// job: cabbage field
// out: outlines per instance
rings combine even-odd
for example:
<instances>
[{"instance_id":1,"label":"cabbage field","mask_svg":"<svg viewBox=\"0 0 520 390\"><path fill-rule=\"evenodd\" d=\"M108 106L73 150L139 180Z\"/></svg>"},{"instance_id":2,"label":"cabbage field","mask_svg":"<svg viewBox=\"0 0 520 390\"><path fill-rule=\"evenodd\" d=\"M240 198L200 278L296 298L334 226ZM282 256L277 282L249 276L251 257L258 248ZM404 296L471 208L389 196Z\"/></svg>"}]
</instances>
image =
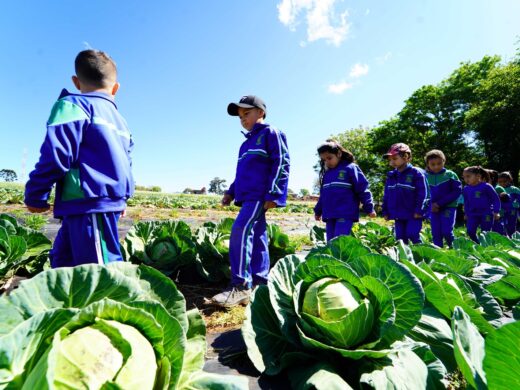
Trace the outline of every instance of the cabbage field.
<instances>
[{"instance_id":1,"label":"cabbage field","mask_svg":"<svg viewBox=\"0 0 520 390\"><path fill-rule=\"evenodd\" d=\"M295 389L448 389L520 389L520 234L507 238L494 233L481 234L479 245L468 239L464 231L458 228L452 249L434 247L428 227L421 232L422 244L410 245L395 241L390 225L364 221L354 227L352 236L341 236L326 244L323 227L315 225L299 227L307 232L304 240L286 231L286 226L270 220L268 228L271 268L267 285L257 287L245 312L241 333L244 345L237 358L258 370L258 383L276 379ZM206 314L201 306L186 305L188 286L217 291L229 281L229 236L233 220L231 212L217 211L222 218L193 225L182 219L135 220L120 242L125 261L104 267L92 265L52 270L47 266L51 242L15 205L5 201L0 218L0 287L14 277L26 278L16 289L0 294L0 389L93 389L245 389L251 385L250 376L213 374L203 370L206 358ZM129 214L151 210L171 206L145 203L129 208ZM201 203L185 206L193 214Z\"/></svg>"}]
</instances>

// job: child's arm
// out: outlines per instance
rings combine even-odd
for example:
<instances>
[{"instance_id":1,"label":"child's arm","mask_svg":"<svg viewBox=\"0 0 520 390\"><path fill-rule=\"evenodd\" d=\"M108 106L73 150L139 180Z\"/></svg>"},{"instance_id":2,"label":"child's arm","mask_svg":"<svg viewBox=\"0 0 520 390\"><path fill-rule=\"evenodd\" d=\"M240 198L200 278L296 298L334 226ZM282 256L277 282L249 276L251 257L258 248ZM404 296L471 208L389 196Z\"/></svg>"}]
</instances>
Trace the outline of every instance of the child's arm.
<instances>
[{"instance_id":1,"label":"child's arm","mask_svg":"<svg viewBox=\"0 0 520 390\"><path fill-rule=\"evenodd\" d=\"M389 182L388 175L385 182L385 183L383 195L382 208L382 215L384 219L388 220L389 216L388 205L388 180Z\"/></svg>"},{"instance_id":2,"label":"child's arm","mask_svg":"<svg viewBox=\"0 0 520 390\"><path fill-rule=\"evenodd\" d=\"M501 202L499 194L498 194L492 186L488 184L485 188L487 189L488 196L490 200L492 205L493 213L495 215L495 219L500 216L499 215L501 206Z\"/></svg>"},{"instance_id":3,"label":"child's arm","mask_svg":"<svg viewBox=\"0 0 520 390\"><path fill-rule=\"evenodd\" d=\"M289 172L290 162L289 153L286 140L285 135L277 130L271 129L267 135L267 150L269 157L271 160L271 167L268 178L269 188L265 198L266 203L271 202L279 206L284 204L283 198L287 191Z\"/></svg>"},{"instance_id":4,"label":"child's arm","mask_svg":"<svg viewBox=\"0 0 520 390\"><path fill-rule=\"evenodd\" d=\"M416 202L415 204L414 217L421 219L424 214L426 207L428 203L428 190L424 174L417 170L415 177Z\"/></svg>"},{"instance_id":5,"label":"child's arm","mask_svg":"<svg viewBox=\"0 0 520 390\"><path fill-rule=\"evenodd\" d=\"M40 157L34 169L30 174L25 190L25 203L29 209L49 209L47 202L53 185L63 178L77 160L79 153L83 130L89 123L87 115L81 108L68 101L59 100L53 108L47 126L47 133L40 151Z\"/></svg>"},{"instance_id":6,"label":"child's arm","mask_svg":"<svg viewBox=\"0 0 520 390\"><path fill-rule=\"evenodd\" d=\"M459 198L462 192L462 184L455 173L450 180L450 191L442 195L441 195L440 199L436 202L440 207L442 207L453 202Z\"/></svg>"},{"instance_id":7,"label":"child's arm","mask_svg":"<svg viewBox=\"0 0 520 390\"><path fill-rule=\"evenodd\" d=\"M370 215L371 215L375 212L373 202L372 195L369 189L368 190L369 185L368 181L365 176L361 170L357 165L353 165L351 171L351 178L353 186L354 191L359 199L363 206L363 211Z\"/></svg>"},{"instance_id":8,"label":"child's arm","mask_svg":"<svg viewBox=\"0 0 520 390\"><path fill-rule=\"evenodd\" d=\"M322 202L321 193L317 203L314 208L314 211L315 219L319 221L321 219L322 213Z\"/></svg>"},{"instance_id":9,"label":"child's arm","mask_svg":"<svg viewBox=\"0 0 520 390\"><path fill-rule=\"evenodd\" d=\"M235 192L234 187L235 189L235 183L233 182L228 189L228 190L225 191L221 201L221 204L224 206L229 206L234 198L235 196Z\"/></svg>"}]
</instances>

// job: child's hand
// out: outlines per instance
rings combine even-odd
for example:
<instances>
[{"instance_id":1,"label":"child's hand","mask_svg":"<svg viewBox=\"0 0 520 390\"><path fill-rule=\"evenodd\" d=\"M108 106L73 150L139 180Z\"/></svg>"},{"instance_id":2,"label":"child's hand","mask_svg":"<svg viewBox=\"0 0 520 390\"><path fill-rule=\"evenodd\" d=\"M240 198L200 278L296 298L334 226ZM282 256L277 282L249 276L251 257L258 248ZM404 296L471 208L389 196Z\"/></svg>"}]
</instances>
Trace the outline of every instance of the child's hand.
<instances>
[{"instance_id":1,"label":"child's hand","mask_svg":"<svg viewBox=\"0 0 520 390\"><path fill-rule=\"evenodd\" d=\"M121 216L121 218L126 216L127 214L127 212L125 208L121 213L120 218Z\"/></svg>"},{"instance_id":2,"label":"child's hand","mask_svg":"<svg viewBox=\"0 0 520 390\"><path fill-rule=\"evenodd\" d=\"M34 213L42 213L48 211L50 209L50 205L47 205L47 206L43 208L39 208L26 205L29 212Z\"/></svg>"},{"instance_id":3,"label":"child's hand","mask_svg":"<svg viewBox=\"0 0 520 390\"><path fill-rule=\"evenodd\" d=\"M277 206L276 202L270 201L265 201L264 204L264 209L267 210L272 209L270 208L275 208Z\"/></svg>"},{"instance_id":4,"label":"child's hand","mask_svg":"<svg viewBox=\"0 0 520 390\"><path fill-rule=\"evenodd\" d=\"M422 215L418 213L414 213L414 218L416 219L420 219L424 217Z\"/></svg>"},{"instance_id":5,"label":"child's hand","mask_svg":"<svg viewBox=\"0 0 520 390\"><path fill-rule=\"evenodd\" d=\"M494 215L494 220L496 221L500 220L500 214L498 213L493 213Z\"/></svg>"},{"instance_id":6,"label":"child's hand","mask_svg":"<svg viewBox=\"0 0 520 390\"><path fill-rule=\"evenodd\" d=\"M389 219L388 215L385 215L383 216L384 220L388 221Z\"/></svg>"},{"instance_id":7,"label":"child's hand","mask_svg":"<svg viewBox=\"0 0 520 390\"><path fill-rule=\"evenodd\" d=\"M377 215L375 211L374 211L368 214L369 219L370 218L375 218Z\"/></svg>"},{"instance_id":8,"label":"child's hand","mask_svg":"<svg viewBox=\"0 0 520 390\"><path fill-rule=\"evenodd\" d=\"M314 215L316 221L320 221L321 219L321 215Z\"/></svg>"},{"instance_id":9,"label":"child's hand","mask_svg":"<svg viewBox=\"0 0 520 390\"><path fill-rule=\"evenodd\" d=\"M233 199L233 197L229 194L224 194L224 195L221 201L222 206L229 206L231 203Z\"/></svg>"},{"instance_id":10,"label":"child's hand","mask_svg":"<svg viewBox=\"0 0 520 390\"><path fill-rule=\"evenodd\" d=\"M434 212L439 212L440 210L440 206L436 203L432 203L431 207L431 211Z\"/></svg>"}]
</instances>

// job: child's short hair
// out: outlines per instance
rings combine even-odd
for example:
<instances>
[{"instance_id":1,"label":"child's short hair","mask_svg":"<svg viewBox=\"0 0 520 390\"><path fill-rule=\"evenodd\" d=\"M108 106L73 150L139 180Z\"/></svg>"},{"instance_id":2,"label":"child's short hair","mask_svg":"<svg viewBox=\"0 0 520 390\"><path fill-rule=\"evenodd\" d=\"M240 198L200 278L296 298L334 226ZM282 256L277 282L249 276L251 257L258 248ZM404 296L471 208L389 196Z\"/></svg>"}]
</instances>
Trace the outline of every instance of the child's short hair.
<instances>
[{"instance_id":1,"label":"child's short hair","mask_svg":"<svg viewBox=\"0 0 520 390\"><path fill-rule=\"evenodd\" d=\"M498 171L491 169L485 169L487 172L489 176L489 180L486 180L491 184L494 186L496 186L498 181Z\"/></svg>"},{"instance_id":2,"label":"child's short hair","mask_svg":"<svg viewBox=\"0 0 520 390\"><path fill-rule=\"evenodd\" d=\"M89 85L100 88L104 88L109 87L116 82L117 76L117 71L116 64L108 54L102 51L89 49L82 51L76 56L75 63L75 69L76 75L80 81Z\"/></svg>"},{"instance_id":3,"label":"child's short hair","mask_svg":"<svg viewBox=\"0 0 520 390\"><path fill-rule=\"evenodd\" d=\"M425 157L425 161L427 164L430 160L435 159L441 159L443 162L444 163L446 162L446 158L444 154L441 150L434 149L426 153Z\"/></svg>"},{"instance_id":4,"label":"child's short hair","mask_svg":"<svg viewBox=\"0 0 520 390\"><path fill-rule=\"evenodd\" d=\"M463 172L466 172L481 176L481 177L484 181L489 182L491 179L490 175L487 169L484 168L480 166L469 166L471 167L466 167Z\"/></svg>"},{"instance_id":5,"label":"child's short hair","mask_svg":"<svg viewBox=\"0 0 520 390\"><path fill-rule=\"evenodd\" d=\"M513 180L512 174L508 171L505 171L498 174L498 176L499 179L506 179L510 182L514 181Z\"/></svg>"}]
</instances>

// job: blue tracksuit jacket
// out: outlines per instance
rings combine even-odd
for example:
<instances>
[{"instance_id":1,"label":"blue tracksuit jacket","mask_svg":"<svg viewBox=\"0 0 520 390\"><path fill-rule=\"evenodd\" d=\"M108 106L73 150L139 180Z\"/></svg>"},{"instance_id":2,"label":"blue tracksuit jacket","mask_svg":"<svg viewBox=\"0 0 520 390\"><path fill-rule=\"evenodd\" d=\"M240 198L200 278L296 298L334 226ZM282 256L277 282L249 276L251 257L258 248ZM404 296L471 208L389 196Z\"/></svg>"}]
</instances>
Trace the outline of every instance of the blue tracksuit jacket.
<instances>
[{"instance_id":1,"label":"blue tracksuit jacket","mask_svg":"<svg viewBox=\"0 0 520 390\"><path fill-rule=\"evenodd\" d=\"M250 132L245 134L246 139L240 147L235 179L226 192L234 197L235 204L240 205L246 201L273 201L280 207L286 206L290 160L285 133L271 127L267 124L261 124L257 123Z\"/></svg>"},{"instance_id":2,"label":"blue tracksuit jacket","mask_svg":"<svg viewBox=\"0 0 520 390\"><path fill-rule=\"evenodd\" d=\"M436 203L443 209L451 207L456 208L458 199L462 193L462 184L457 175L452 171L444 168L438 173L433 173L427 170L426 173L427 182L429 186L430 194L430 205Z\"/></svg>"},{"instance_id":3,"label":"blue tracksuit jacket","mask_svg":"<svg viewBox=\"0 0 520 390\"><path fill-rule=\"evenodd\" d=\"M134 189L134 182L132 174L130 153L133 146L133 142L125 121L119 113L111 96L101 93L72 94L64 89L53 107L47 125L47 133L40 151L41 155L34 169L29 176L25 191L25 203L30 206L42 208L46 206L52 187L56 182L56 191L54 207L54 213L56 217L89 213L118 212L124 210L128 198L132 196Z\"/></svg>"},{"instance_id":4,"label":"blue tracksuit jacket","mask_svg":"<svg viewBox=\"0 0 520 390\"><path fill-rule=\"evenodd\" d=\"M494 213L499 213L500 211L501 204L499 196L491 184L482 182L474 186L465 186L463 190L464 202L464 211L467 216L482 216Z\"/></svg>"},{"instance_id":5,"label":"blue tracksuit jacket","mask_svg":"<svg viewBox=\"0 0 520 390\"><path fill-rule=\"evenodd\" d=\"M421 169L414 167L409 164L401 173L396 169L388 172L384 190L382 210L382 214L390 219L414 219L414 213L424 215L428 204L428 190L424 173Z\"/></svg>"},{"instance_id":6,"label":"blue tracksuit jacket","mask_svg":"<svg viewBox=\"0 0 520 390\"><path fill-rule=\"evenodd\" d=\"M322 187L320 193L320 197L314 209L316 215L322 216L323 220L341 218L354 221L359 221L359 207L360 201L363 205L363 210L368 213L373 212L374 208L371 193L368 189L368 182L363 173L357 164L344 161L340 161L336 167L328 170L324 173Z\"/></svg>"}]
</instances>

